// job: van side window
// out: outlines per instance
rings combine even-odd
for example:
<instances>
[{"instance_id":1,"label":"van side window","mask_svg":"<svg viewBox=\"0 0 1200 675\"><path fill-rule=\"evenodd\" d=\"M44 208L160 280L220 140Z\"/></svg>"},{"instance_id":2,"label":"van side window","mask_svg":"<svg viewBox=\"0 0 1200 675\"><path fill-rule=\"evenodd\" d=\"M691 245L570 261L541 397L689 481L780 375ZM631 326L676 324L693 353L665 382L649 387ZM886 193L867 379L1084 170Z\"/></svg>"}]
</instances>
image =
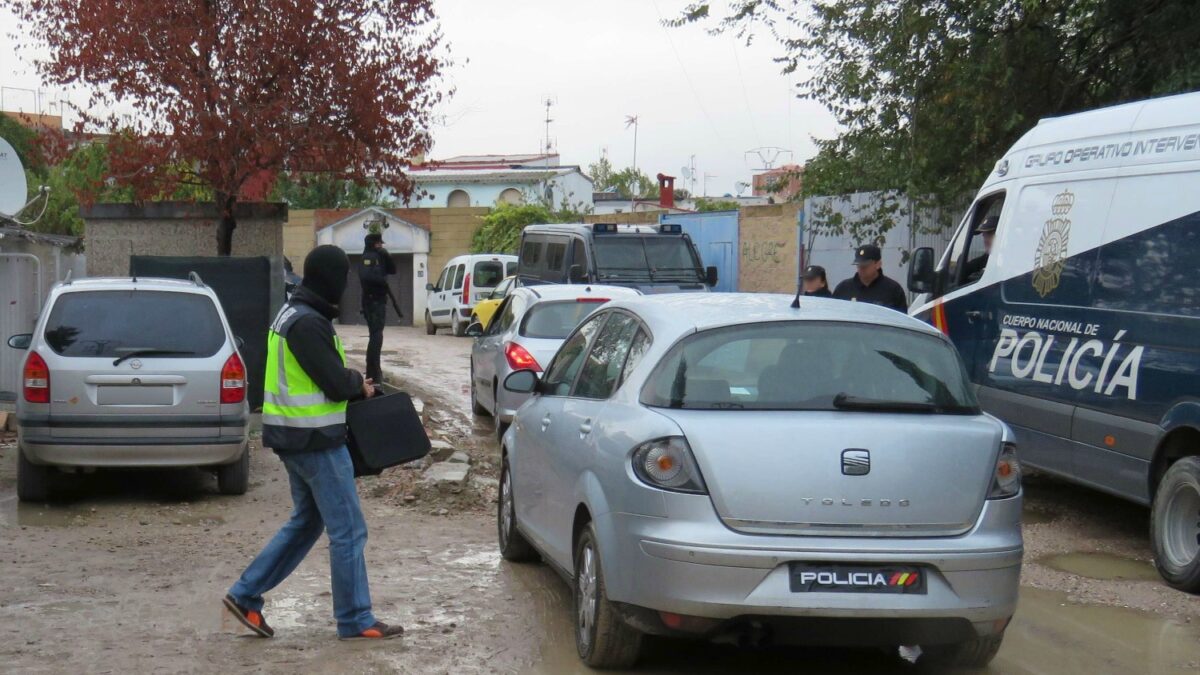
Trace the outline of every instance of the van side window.
<instances>
[{"instance_id":1,"label":"van side window","mask_svg":"<svg viewBox=\"0 0 1200 675\"><path fill-rule=\"evenodd\" d=\"M519 265L520 270L524 272L530 272L539 269L540 265L543 242L539 240L527 239L524 243L520 254Z\"/></svg>"},{"instance_id":2,"label":"van side window","mask_svg":"<svg viewBox=\"0 0 1200 675\"><path fill-rule=\"evenodd\" d=\"M565 271L567 245L565 241L552 241L546 245L546 271L553 273L560 273Z\"/></svg>"},{"instance_id":3,"label":"van side window","mask_svg":"<svg viewBox=\"0 0 1200 675\"><path fill-rule=\"evenodd\" d=\"M466 266L464 265L458 265L455 271L453 290L459 290L462 288L464 279Z\"/></svg>"},{"instance_id":4,"label":"van side window","mask_svg":"<svg viewBox=\"0 0 1200 675\"><path fill-rule=\"evenodd\" d=\"M581 267L586 276L590 269L587 258L586 250L586 246L583 240L575 238L572 243L571 259L570 264L573 266L577 265Z\"/></svg>"},{"instance_id":5,"label":"van side window","mask_svg":"<svg viewBox=\"0 0 1200 675\"><path fill-rule=\"evenodd\" d=\"M447 279L450 272L453 268L451 267L444 268L435 285L435 289L439 291L446 289Z\"/></svg>"},{"instance_id":6,"label":"van side window","mask_svg":"<svg viewBox=\"0 0 1200 675\"><path fill-rule=\"evenodd\" d=\"M1001 192L982 199L975 204L965 227L960 230L952 246L946 278L946 292L975 283L980 280L988 263L993 240L997 233L998 226L1005 199L1005 193Z\"/></svg>"}]
</instances>

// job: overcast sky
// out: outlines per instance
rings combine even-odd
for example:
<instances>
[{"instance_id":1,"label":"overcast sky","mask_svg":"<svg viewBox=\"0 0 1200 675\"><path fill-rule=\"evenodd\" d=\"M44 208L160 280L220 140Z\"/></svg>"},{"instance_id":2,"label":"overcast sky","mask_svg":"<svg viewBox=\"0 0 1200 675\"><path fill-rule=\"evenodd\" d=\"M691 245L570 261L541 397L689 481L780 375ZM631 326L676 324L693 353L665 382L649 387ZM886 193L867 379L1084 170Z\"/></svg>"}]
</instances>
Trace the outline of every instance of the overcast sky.
<instances>
[{"instance_id":1,"label":"overcast sky","mask_svg":"<svg viewBox=\"0 0 1200 675\"><path fill-rule=\"evenodd\" d=\"M434 158L463 154L538 152L545 141L545 98L554 99L550 135L565 164L589 165L605 150L617 168L633 162L634 132L625 128L625 116L638 115L637 166L652 177L659 172L677 175L695 154L697 195L703 191L703 175L708 173L708 195L735 193L738 180L748 182L761 161L745 152L757 147L778 146L791 150L797 164L813 155L812 137L827 138L836 132L836 124L820 104L794 98L795 76L785 77L773 61L779 46L764 36L749 47L729 36L711 36L700 26L669 29L661 26L660 19L676 16L687 0L434 0L456 63L446 79L458 92L444 107L445 125L434 129ZM39 87L27 56L0 48L0 76L5 108L33 109L33 94L19 89ZM12 15L0 13L3 36L15 25ZM50 91L44 98L51 101L59 92ZM680 176L676 186L687 187Z\"/></svg>"}]
</instances>

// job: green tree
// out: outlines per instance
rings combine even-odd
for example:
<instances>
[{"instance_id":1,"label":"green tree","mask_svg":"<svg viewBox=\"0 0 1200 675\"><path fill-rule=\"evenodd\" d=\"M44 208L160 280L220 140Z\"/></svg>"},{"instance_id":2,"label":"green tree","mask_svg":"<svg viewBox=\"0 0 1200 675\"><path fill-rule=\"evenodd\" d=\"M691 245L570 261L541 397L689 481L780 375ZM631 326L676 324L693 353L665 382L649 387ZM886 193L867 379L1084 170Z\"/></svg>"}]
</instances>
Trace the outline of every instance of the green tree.
<instances>
[{"instance_id":1,"label":"green tree","mask_svg":"<svg viewBox=\"0 0 1200 675\"><path fill-rule=\"evenodd\" d=\"M478 253L516 253L522 231L528 225L555 222L554 213L544 205L535 203L516 205L502 202L497 204L483 219L483 223L473 236L471 251Z\"/></svg>"},{"instance_id":2,"label":"green tree","mask_svg":"<svg viewBox=\"0 0 1200 675\"><path fill-rule=\"evenodd\" d=\"M356 182L328 173L303 173L299 174L283 173L278 178L269 198L273 201L285 201L294 209L363 208L374 205L392 208L396 201L383 199L381 189L377 184Z\"/></svg>"},{"instance_id":3,"label":"green tree","mask_svg":"<svg viewBox=\"0 0 1200 675\"><path fill-rule=\"evenodd\" d=\"M1192 57L1200 36L1200 3L1184 0L730 0L717 12L711 2L694 2L671 26L700 22L715 32L729 32L748 40L762 33L778 39L784 73L800 76L799 95L825 104L843 128L839 137L818 141L818 155L807 164L804 179L805 195L839 194L871 190L898 190L921 206L953 205L979 185L1006 149L1041 118L1200 87L1200 61Z\"/></svg>"},{"instance_id":4,"label":"green tree","mask_svg":"<svg viewBox=\"0 0 1200 675\"><path fill-rule=\"evenodd\" d=\"M631 167L619 170L615 170L607 156L602 156L599 160L588 167L588 175L592 178L594 189L600 192L614 190L626 199L659 199L657 180L651 178L644 173Z\"/></svg>"},{"instance_id":5,"label":"green tree","mask_svg":"<svg viewBox=\"0 0 1200 675\"><path fill-rule=\"evenodd\" d=\"M33 130L22 125L9 115L0 111L0 137L7 141L14 149L24 168L39 176L44 176L45 168L44 154L38 142L37 133Z\"/></svg>"},{"instance_id":6,"label":"green tree","mask_svg":"<svg viewBox=\"0 0 1200 675\"><path fill-rule=\"evenodd\" d=\"M740 208L740 204L735 200L718 198L708 198L702 197L695 200L695 211L702 212L737 210Z\"/></svg>"}]
</instances>

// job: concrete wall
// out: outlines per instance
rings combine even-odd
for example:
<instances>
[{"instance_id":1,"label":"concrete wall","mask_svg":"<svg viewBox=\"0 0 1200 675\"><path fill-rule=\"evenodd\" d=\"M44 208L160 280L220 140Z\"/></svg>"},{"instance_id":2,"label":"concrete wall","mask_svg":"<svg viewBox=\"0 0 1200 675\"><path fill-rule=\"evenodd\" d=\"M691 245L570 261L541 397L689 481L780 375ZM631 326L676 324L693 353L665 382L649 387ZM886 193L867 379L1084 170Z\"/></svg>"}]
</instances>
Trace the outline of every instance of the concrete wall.
<instances>
[{"instance_id":1,"label":"concrete wall","mask_svg":"<svg viewBox=\"0 0 1200 675\"><path fill-rule=\"evenodd\" d=\"M644 211L598 214L584 215L583 222L588 223L644 224L658 224L660 215L667 213L665 210L655 210L651 211Z\"/></svg>"},{"instance_id":2,"label":"concrete wall","mask_svg":"<svg viewBox=\"0 0 1200 675\"><path fill-rule=\"evenodd\" d=\"M797 214L801 207L795 203L747 207L740 210L739 290L745 292L765 292L794 293L799 274L798 265L798 243Z\"/></svg>"},{"instance_id":3,"label":"concrete wall","mask_svg":"<svg viewBox=\"0 0 1200 675\"><path fill-rule=\"evenodd\" d=\"M304 259L315 245L315 210L289 210L287 221L283 227L283 253L292 263L297 273L300 273Z\"/></svg>"},{"instance_id":4,"label":"concrete wall","mask_svg":"<svg viewBox=\"0 0 1200 675\"><path fill-rule=\"evenodd\" d=\"M215 256L218 218L215 205L183 202L156 202L142 205L128 204L98 204L80 209L85 225L85 241L88 276L129 276L131 255L183 256ZM271 259L272 273L271 298L282 297L283 226L288 216L286 205L271 203L246 203L237 205L237 227L233 234L232 256L265 256Z\"/></svg>"}]
</instances>

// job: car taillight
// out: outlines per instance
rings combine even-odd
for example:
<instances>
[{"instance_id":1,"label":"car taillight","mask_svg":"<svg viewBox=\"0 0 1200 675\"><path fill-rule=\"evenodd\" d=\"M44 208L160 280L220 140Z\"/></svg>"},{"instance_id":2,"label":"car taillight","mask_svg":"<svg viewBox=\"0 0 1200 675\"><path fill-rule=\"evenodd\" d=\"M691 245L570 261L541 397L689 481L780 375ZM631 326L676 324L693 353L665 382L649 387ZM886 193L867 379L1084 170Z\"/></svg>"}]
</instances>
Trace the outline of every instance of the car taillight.
<instances>
[{"instance_id":1,"label":"car taillight","mask_svg":"<svg viewBox=\"0 0 1200 675\"><path fill-rule=\"evenodd\" d=\"M514 371L519 370L532 370L536 372L542 372L542 369L534 357L522 345L510 342L505 345L505 356L509 365Z\"/></svg>"},{"instance_id":2,"label":"car taillight","mask_svg":"<svg viewBox=\"0 0 1200 675\"><path fill-rule=\"evenodd\" d=\"M998 458L992 485L988 497L990 499L1001 499L1015 496L1020 492L1022 480L1022 472L1017 456L1016 445L1012 443L1004 443Z\"/></svg>"},{"instance_id":3,"label":"car taillight","mask_svg":"<svg viewBox=\"0 0 1200 675\"><path fill-rule=\"evenodd\" d=\"M706 495L707 489L686 439L677 436L664 438L645 443L635 449L632 454L632 468L638 479L652 487L672 491Z\"/></svg>"},{"instance_id":4,"label":"car taillight","mask_svg":"<svg viewBox=\"0 0 1200 675\"><path fill-rule=\"evenodd\" d=\"M463 293L462 297L465 304L472 304L470 300L470 296L471 274L466 274L463 287Z\"/></svg>"},{"instance_id":5,"label":"car taillight","mask_svg":"<svg viewBox=\"0 0 1200 675\"><path fill-rule=\"evenodd\" d=\"M25 362L23 373L23 387L25 401L32 403L50 403L50 372L44 359L36 352L31 352Z\"/></svg>"},{"instance_id":6,"label":"car taillight","mask_svg":"<svg viewBox=\"0 0 1200 675\"><path fill-rule=\"evenodd\" d=\"M234 353L227 360L222 369L220 399L222 404L236 404L244 401L246 392L246 371L243 363L238 354Z\"/></svg>"},{"instance_id":7,"label":"car taillight","mask_svg":"<svg viewBox=\"0 0 1200 675\"><path fill-rule=\"evenodd\" d=\"M575 300L580 303L605 303L611 300L609 298L587 297L580 297Z\"/></svg>"}]
</instances>

